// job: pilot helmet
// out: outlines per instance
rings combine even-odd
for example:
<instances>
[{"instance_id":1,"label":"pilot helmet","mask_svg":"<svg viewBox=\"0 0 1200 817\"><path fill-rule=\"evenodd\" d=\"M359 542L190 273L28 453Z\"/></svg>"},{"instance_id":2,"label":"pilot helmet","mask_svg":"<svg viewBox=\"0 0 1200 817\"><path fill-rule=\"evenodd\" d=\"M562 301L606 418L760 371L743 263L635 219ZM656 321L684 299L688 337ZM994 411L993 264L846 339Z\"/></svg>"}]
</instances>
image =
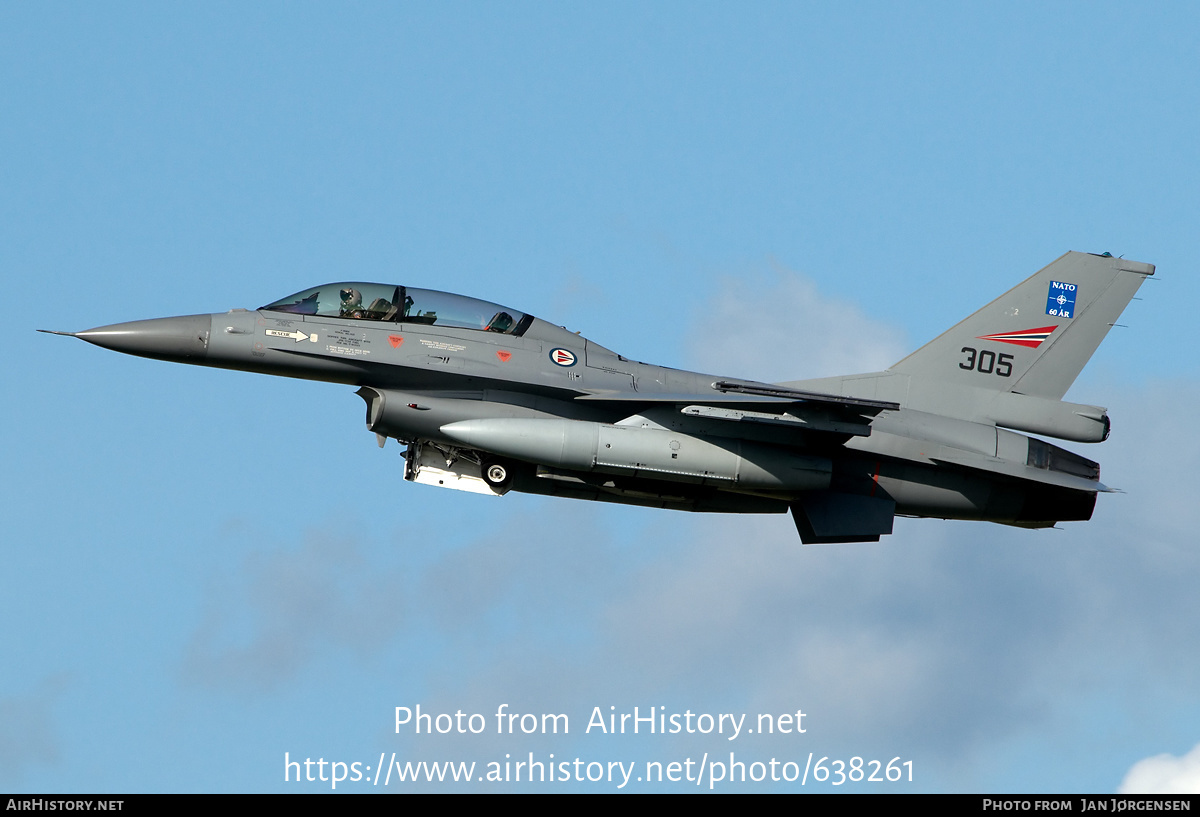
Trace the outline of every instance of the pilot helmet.
<instances>
[{"instance_id":1,"label":"pilot helmet","mask_svg":"<svg viewBox=\"0 0 1200 817\"><path fill-rule=\"evenodd\" d=\"M344 288L340 290L341 308L343 312L362 308L362 298L361 294L357 289L351 288Z\"/></svg>"}]
</instances>

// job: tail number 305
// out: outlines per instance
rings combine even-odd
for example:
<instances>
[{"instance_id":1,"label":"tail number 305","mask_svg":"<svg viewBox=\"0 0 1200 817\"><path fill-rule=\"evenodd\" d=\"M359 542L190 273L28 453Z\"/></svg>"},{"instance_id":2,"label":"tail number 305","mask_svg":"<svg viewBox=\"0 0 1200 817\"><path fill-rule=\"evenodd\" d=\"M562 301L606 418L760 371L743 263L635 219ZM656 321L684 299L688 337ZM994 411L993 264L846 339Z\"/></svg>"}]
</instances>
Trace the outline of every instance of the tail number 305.
<instances>
[{"instance_id":1,"label":"tail number 305","mask_svg":"<svg viewBox=\"0 0 1200 817\"><path fill-rule=\"evenodd\" d=\"M1006 353L998 354L990 350L984 350L980 351L970 347L962 347L961 352L967 355L966 359L958 365L960 369L979 372L985 374L995 374L1002 377L1011 377L1013 355Z\"/></svg>"}]
</instances>

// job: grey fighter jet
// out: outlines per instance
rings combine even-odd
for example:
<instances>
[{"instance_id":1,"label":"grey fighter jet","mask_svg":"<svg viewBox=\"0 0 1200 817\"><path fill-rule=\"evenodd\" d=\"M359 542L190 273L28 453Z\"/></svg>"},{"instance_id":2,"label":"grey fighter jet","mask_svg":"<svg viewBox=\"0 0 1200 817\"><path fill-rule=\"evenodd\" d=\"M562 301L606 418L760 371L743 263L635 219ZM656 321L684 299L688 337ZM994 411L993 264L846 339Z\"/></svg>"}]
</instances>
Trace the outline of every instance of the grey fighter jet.
<instances>
[{"instance_id":1,"label":"grey fighter jet","mask_svg":"<svg viewBox=\"0 0 1200 817\"><path fill-rule=\"evenodd\" d=\"M981 520L1032 528L1091 517L1101 484L1098 463L1030 434L1092 444L1108 438L1110 424L1105 408L1065 402L1061 399L1154 266L1101 255L1070 252L885 371L797 382L767 383L689 372L636 362L558 326L505 306L443 292L393 284L340 282L308 289L251 311L133 321L69 334L102 347L143 357L353 385L366 403L366 423L382 447L390 437L404 445L405 480L496 496L515 491L703 512L791 513L803 543L873 542L892 531L894 516Z\"/></svg>"}]
</instances>

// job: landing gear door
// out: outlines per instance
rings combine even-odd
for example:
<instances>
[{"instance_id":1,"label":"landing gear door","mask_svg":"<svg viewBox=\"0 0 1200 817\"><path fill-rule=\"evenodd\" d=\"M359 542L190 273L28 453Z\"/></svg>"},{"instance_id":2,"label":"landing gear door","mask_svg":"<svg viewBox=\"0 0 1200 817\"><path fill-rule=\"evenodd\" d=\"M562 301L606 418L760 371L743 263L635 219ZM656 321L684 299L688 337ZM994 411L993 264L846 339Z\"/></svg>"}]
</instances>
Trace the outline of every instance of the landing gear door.
<instances>
[{"instance_id":1,"label":"landing gear door","mask_svg":"<svg viewBox=\"0 0 1200 817\"><path fill-rule=\"evenodd\" d=\"M489 495L501 495L504 491L498 490L483 479L480 460L468 452L456 449L440 447L426 441L416 441L410 445L405 454L406 462L405 479L417 483Z\"/></svg>"}]
</instances>

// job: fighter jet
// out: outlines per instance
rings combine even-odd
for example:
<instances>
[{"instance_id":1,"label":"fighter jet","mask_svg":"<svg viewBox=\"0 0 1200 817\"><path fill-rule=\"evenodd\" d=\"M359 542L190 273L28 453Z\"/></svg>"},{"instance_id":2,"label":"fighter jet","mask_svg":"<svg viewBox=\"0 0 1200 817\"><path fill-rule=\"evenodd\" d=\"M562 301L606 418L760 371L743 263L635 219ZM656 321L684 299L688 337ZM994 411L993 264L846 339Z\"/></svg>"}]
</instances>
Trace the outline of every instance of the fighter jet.
<instances>
[{"instance_id":1,"label":"fighter jet","mask_svg":"<svg viewBox=\"0 0 1200 817\"><path fill-rule=\"evenodd\" d=\"M672 369L631 360L559 326L511 308L461 295L395 284L339 282L308 289L253 310L133 321L68 334L104 348L149 358L351 385L366 404L366 424L382 448L389 438L403 444L405 480L499 497L511 491L702 512L790 513L805 544L879 541L899 516L978 520L1031 528L1090 519L1101 484L1098 463L1038 437L1093 443L1107 439L1111 424L1105 408L1062 401L1064 395L1154 266L1105 255L1069 252L885 371L805 381L770 383Z\"/></svg>"}]
</instances>

